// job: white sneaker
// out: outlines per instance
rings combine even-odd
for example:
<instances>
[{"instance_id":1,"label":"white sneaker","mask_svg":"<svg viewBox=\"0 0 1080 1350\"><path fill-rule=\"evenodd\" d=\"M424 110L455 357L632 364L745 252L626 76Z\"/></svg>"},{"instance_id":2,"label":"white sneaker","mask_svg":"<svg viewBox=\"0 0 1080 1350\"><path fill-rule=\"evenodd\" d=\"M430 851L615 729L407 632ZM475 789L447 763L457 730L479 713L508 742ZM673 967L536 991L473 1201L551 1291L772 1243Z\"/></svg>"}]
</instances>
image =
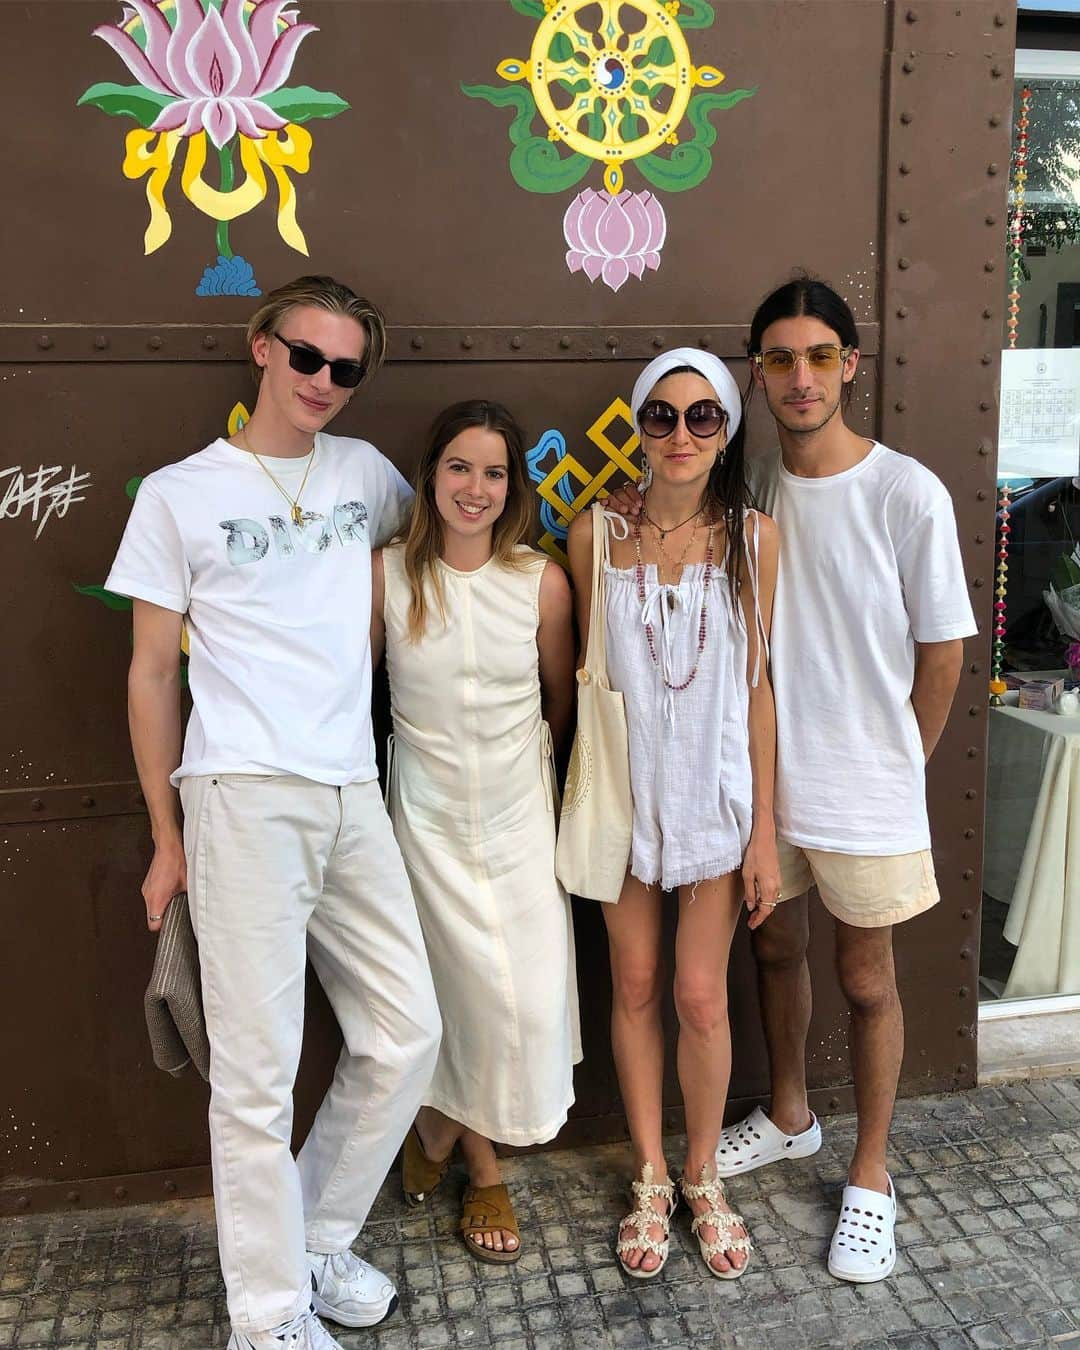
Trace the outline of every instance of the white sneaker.
<instances>
[{"instance_id":1,"label":"white sneaker","mask_svg":"<svg viewBox=\"0 0 1080 1350\"><path fill-rule=\"evenodd\" d=\"M232 1332L226 1350L343 1350L339 1342L332 1337L320 1321L312 1307L292 1320L268 1331L259 1333Z\"/></svg>"},{"instance_id":2,"label":"white sneaker","mask_svg":"<svg viewBox=\"0 0 1080 1350\"><path fill-rule=\"evenodd\" d=\"M812 1155L820 1149L822 1141L821 1128L816 1116L811 1113L811 1125L797 1135L787 1135L777 1127L760 1107L756 1107L744 1120L722 1131L716 1154L717 1172L720 1177L725 1178L752 1171L782 1158L802 1158Z\"/></svg>"},{"instance_id":3,"label":"white sneaker","mask_svg":"<svg viewBox=\"0 0 1080 1350\"><path fill-rule=\"evenodd\" d=\"M871 1283L884 1279L892 1273L896 1263L895 1237L896 1203L892 1182L888 1177L889 1190L888 1195L848 1184L844 1189L840 1214L830 1246L828 1272L836 1278L857 1283Z\"/></svg>"},{"instance_id":4,"label":"white sneaker","mask_svg":"<svg viewBox=\"0 0 1080 1350\"><path fill-rule=\"evenodd\" d=\"M312 1274L314 1307L320 1315L348 1327L368 1327L376 1325L392 1314L398 1306L398 1294L390 1279L351 1251L333 1254L306 1252Z\"/></svg>"}]
</instances>

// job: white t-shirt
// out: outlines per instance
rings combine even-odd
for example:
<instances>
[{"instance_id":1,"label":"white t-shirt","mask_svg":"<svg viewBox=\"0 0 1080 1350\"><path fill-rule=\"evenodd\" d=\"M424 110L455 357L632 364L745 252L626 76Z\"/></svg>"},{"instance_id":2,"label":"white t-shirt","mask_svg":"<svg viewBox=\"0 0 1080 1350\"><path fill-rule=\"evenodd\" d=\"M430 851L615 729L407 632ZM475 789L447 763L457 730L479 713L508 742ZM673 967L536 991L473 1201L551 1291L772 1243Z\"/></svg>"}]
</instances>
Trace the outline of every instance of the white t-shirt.
<instances>
[{"instance_id":1,"label":"white t-shirt","mask_svg":"<svg viewBox=\"0 0 1080 1350\"><path fill-rule=\"evenodd\" d=\"M915 670L915 645L972 636L977 630L967 590L951 498L941 481L921 463L875 442L868 456L847 471L823 478L799 478L784 469L779 452L750 462L747 473L758 504L777 521L780 533L780 560L772 626L771 667L777 714L776 824L779 836L797 845L847 854L889 856L930 848L923 749L910 696Z\"/></svg>"},{"instance_id":2,"label":"white t-shirt","mask_svg":"<svg viewBox=\"0 0 1080 1350\"><path fill-rule=\"evenodd\" d=\"M193 704L181 762L171 779L213 773L291 774L338 786L377 777L371 716L370 606L371 602L371 548L382 546L401 525L414 493L392 464L368 442L318 433L313 465L302 495L303 525L293 525L290 505L252 455L219 439L193 456L151 474L140 485L106 588L185 615L190 647L189 681ZM308 460L261 457L272 473L293 496L298 492Z\"/></svg>"}]
</instances>

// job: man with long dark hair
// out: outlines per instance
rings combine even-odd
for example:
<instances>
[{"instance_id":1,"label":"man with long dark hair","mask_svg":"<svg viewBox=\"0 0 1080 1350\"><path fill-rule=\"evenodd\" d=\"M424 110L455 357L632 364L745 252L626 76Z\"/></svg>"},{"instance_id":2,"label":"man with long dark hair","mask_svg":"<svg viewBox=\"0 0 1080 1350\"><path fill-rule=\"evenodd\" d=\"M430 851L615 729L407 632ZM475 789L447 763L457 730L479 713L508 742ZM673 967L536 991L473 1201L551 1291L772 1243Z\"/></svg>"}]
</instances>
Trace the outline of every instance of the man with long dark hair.
<instances>
[{"instance_id":1,"label":"man with long dark hair","mask_svg":"<svg viewBox=\"0 0 1080 1350\"><path fill-rule=\"evenodd\" d=\"M128 681L133 750L153 832L154 854L143 888L148 928L156 933L174 896L186 891L199 946L203 999L211 1048L209 1123L219 1249L232 1327L228 1350L341 1350L316 1313L352 1327L375 1325L398 1301L392 1282L350 1250L428 1085L440 1040L439 1016L414 901L378 786L371 722L371 552L398 530L413 495L399 473L371 444L322 430L382 361L386 332L380 311L331 277L302 277L269 295L248 326L248 345L259 390L254 414L240 431L143 480L107 585L134 600L134 648ZM305 966L308 954L334 1009L345 1040L335 1077L298 1158L291 1155L292 1093L303 1033ZM192 712L181 752L179 657L183 627L189 636Z\"/></svg>"},{"instance_id":2,"label":"man with long dark hair","mask_svg":"<svg viewBox=\"0 0 1080 1350\"><path fill-rule=\"evenodd\" d=\"M808 1156L820 1147L821 1131L807 1103L804 1056L811 1011L806 893L812 883L835 920L837 972L851 1012L851 1047L859 1134L828 1259L833 1276L861 1284L885 1278L895 1265L895 1200L885 1155L903 1052L903 1017L895 982L892 929L938 903L925 798L925 765L942 732L958 682L964 638L975 634L950 496L938 478L919 462L855 433L843 420L860 356L857 327L847 303L823 282L800 277L768 295L753 317L749 346L754 380L775 420L780 449L750 466L754 495L780 528L781 562L774 609L772 663L778 730L776 813L783 883L772 917L752 934L772 1077L771 1107L724 1131L717 1155L720 1175L733 1176L781 1158Z\"/></svg>"}]
</instances>

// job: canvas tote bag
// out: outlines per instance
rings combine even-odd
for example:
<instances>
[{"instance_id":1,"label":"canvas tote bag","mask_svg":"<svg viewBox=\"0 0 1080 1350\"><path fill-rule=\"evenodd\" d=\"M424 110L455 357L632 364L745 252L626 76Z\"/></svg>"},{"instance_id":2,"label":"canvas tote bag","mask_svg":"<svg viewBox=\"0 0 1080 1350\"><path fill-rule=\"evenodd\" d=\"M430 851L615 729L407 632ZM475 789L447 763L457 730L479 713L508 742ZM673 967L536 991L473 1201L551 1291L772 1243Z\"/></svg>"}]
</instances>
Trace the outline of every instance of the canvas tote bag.
<instances>
[{"instance_id":1,"label":"canvas tote bag","mask_svg":"<svg viewBox=\"0 0 1080 1350\"><path fill-rule=\"evenodd\" d=\"M556 874L567 891L602 902L618 901L631 851L632 809L627 726L623 694L610 688L607 675L604 561L610 556L602 504L592 505L593 530L592 581L589 635L583 668L577 670L577 726L562 805L556 853Z\"/></svg>"}]
</instances>

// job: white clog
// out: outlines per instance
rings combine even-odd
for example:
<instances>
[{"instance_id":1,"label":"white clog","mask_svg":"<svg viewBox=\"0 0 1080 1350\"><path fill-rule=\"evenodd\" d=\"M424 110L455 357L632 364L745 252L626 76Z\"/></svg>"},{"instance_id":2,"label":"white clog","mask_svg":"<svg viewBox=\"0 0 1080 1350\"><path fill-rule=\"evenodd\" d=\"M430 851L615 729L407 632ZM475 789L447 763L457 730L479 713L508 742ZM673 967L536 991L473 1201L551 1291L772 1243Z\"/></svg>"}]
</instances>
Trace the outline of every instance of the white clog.
<instances>
[{"instance_id":1,"label":"white clog","mask_svg":"<svg viewBox=\"0 0 1080 1350\"><path fill-rule=\"evenodd\" d=\"M751 1171L783 1158L802 1158L812 1155L820 1149L822 1141L821 1128L817 1118L811 1112L811 1125L797 1135L787 1135L776 1126L761 1108L757 1107L741 1122L723 1130L716 1154L717 1172L720 1177L727 1178Z\"/></svg>"},{"instance_id":2,"label":"white clog","mask_svg":"<svg viewBox=\"0 0 1080 1350\"><path fill-rule=\"evenodd\" d=\"M896 1263L895 1229L896 1213L895 1194L890 1177L888 1195L852 1185L845 1186L839 1216L830 1247L828 1262L828 1272L836 1278L856 1283L871 1283L884 1279L892 1273Z\"/></svg>"}]
</instances>

